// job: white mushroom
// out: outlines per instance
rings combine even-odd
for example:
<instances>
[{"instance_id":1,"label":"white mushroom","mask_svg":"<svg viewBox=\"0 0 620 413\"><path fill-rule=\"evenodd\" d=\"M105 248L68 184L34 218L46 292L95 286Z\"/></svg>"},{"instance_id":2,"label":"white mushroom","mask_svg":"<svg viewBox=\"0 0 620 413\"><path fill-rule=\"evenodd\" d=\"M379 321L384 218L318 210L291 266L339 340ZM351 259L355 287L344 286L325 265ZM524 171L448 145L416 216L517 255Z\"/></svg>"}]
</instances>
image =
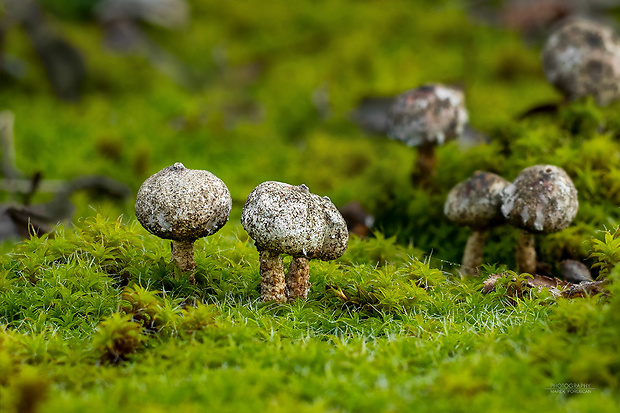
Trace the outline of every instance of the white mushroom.
<instances>
[{"instance_id":1,"label":"white mushroom","mask_svg":"<svg viewBox=\"0 0 620 413\"><path fill-rule=\"evenodd\" d=\"M429 84L404 92L398 96L388 113L387 122L388 135L392 138L403 142L409 146L418 148L418 159L412 177L414 182L424 186L430 184L430 178L434 175L436 163L435 147L457 138L463 134L469 116L465 106L464 95L462 91L454 88L438 84Z\"/></svg>"},{"instance_id":2,"label":"white mushroom","mask_svg":"<svg viewBox=\"0 0 620 413\"><path fill-rule=\"evenodd\" d=\"M242 212L241 221L243 226L253 240L260 254L261 296L263 301L278 301L282 302L299 297L306 298L310 288L308 259L332 260L338 258L345 252L348 242L348 233L346 224L340 213L329 198L311 194L305 185L295 186L280 182L268 181L257 186L249 195ZM287 254L293 257L286 281L284 273L283 263L281 254Z\"/></svg>"},{"instance_id":3,"label":"white mushroom","mask_svg":"<svg viewBox=\"0 0 620 413\"><path fill-rule=\"evenodd\" d=\"M232 204L230 193L224 182L208 171L187 169L180 162L165 168L148 178L139 189L135 206L136 217L146 230L161 238L172 240L172 261L176 263L183 272L189 273L189 281L194 285L196 264L194 257L194 242L198 239L215 233L227 222Z\"/></svg>"},{"instance_id":4,"label":"white mushroom","mask_svg":"<svg viewBox=\"0 0 620 413\"><path fill-rule=\"evenodd\" d=\"M620 40L612 28L598 22L579 18L574 18L568 20L559 26L547 40L542 53L543 68L548 81L556 87L570 100L578 99L586 96L592 96L599 105L606 105L620 98Z\"/></svg>"},{"instance_id":5,"label":"white mushroom","mask_svg":"<svg viewBox=\"0 0 620 413\"><path fill-rule=\"evenodd\" d=\"M462 259L462 271L466 274L476 274L478 268L482 263L484 242L487 229L505 221L500 209L502 191L510 183L500 176L489 172L476 171L473 176L453 187L448 194L444 207L444 213L449 220L457 224L470 227L470 232Z\"/></svg>"},{"instance_id":6,"label":"white mushroom","mask_svg":"<svg viewBox=\"0 0 620 413\"><path fill-rule=\"evenodd\" d=\"M535 275L537 260L534 245L534 233L550 233L559 231L568 227L577 214L579 205L576 188L567 173L561 168L551 165L536 165L524 169L511 184L506 187L502 194L501 212L512 225L522 229L517 246L516 257L516 264L519 271Z\"/></svg>"}]
</instances>

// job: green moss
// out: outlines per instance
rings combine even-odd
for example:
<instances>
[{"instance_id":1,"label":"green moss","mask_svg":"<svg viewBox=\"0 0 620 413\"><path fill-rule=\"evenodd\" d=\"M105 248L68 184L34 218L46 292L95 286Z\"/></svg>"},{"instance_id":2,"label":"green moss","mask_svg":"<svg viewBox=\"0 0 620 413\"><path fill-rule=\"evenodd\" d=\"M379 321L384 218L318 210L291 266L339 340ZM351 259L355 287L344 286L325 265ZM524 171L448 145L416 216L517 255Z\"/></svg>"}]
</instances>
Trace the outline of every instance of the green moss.
<instances>
[{"instance_id":1,"label":"green moss","mask_svg":"<svg viewBox=\"0 0 620 413\"><path fill-rule=\"evenodd\" d=\"M87 220L53 238L32 238L0 261L4 276L0 296L0 391L7 410L19 405L22 392L37 391L42 410L83 411L87 406L113 412L186 406L187 410L284 409L294 405L306 411L357 411L423 408L459 411L463 403L483 409L534 409L543 404L553 410L574 406L616 404L619 359L614 349L617 332L616 296L554 301L541 292L507 299L510 278L492 294L481 294L481 279L460 279L414 258L417 252L385 239L352 240L351 248L338 262L311 263L312 290L308 300L285 304L259 303L257 254L251 244L238 238L235 224L197 245L198 274L196 287L174 273L164 242L146 234L134 222L109 221L101 217ZM566 383L590 385L591 393L571 396L551 393L550 388ZM113 267L124 267L129 287L122 290ZM485 268L482 277L497 269ZM118 364L98 364L100 359ZM594 251L603 251L597 242Z\"/></svg>"},{"instance_id":2,"label":"green moss","mask_svg":"<svg viewBox=\"0 0 620 413\"><path fill-rule=\"evenodd\" d=\"M117 55L102 47L103 34L91 19L92 0L42 3L54 28L82 51L89 72L81 101L70 104L55 99L27 36L17 27L7 32L2 53L22 59L29 67L22 78L3 77L0 102L16 114L15 133L17 165L28 177L41 170L47 179L69 179L85 174L104 174L128 184L134 193L147 176L178 161L191 168L210 170L227 183L234 200L230 221L218 234L196 242L197 285L191 286L170 262L170 244L145 232L133 218L132 199L123 206L77 194L75 227L58 227L52 236L36 237L18 244L2 244L0 273L0 411L28 410L23 401L33 399L38 411L276 411L341 412L437 410L523 411L610 410L618 405L617 306L617 259L614 230L620 223L620 162L618 103L599 109L590 99L566 104L545 80L540 65L540 44L523 42L518 33L487 25L467 13L471 7L457 0L412 2L302 2L291 8L281 2L192 2L192 23L176 32L141 24L141 28L182 66L172 74L159 71L146 54ZM579 191L580 211L571 227L558 233L536 236L539 258L558 276L560 260L571 258L595 265L594 272L610 280L611 297L556 302L543 293L507 300L508 285L483 296L481 280L490 274L513 269L517 230L506 225L489 230L480 279L461 279L457 272L469 230L451 224L443 215L443 203L450 188L477 170L495 172L511 180L525 167L545 163L565 168ZM259 303L258 253L238 221L247 193L266 179L308 185L313 192L330 197L339 207L356 199L377 219L370 239L351 238L347 254L333 262L310 262L312 289L308 300L282 305ZM368 136L350 121L350 113L365 96L392 96L430 81L463 85L472 123L489 141L475 146L452 141L438 149L438 170L430 191L409 182L417 151L383 136ZM550 390L565 383L591 384L590 394L560 394ZM546 103L559 103L557 111L519 118L527 110ZM38 194L33 202L46 201L50 194Z\"/></svg>"}]
</instances>

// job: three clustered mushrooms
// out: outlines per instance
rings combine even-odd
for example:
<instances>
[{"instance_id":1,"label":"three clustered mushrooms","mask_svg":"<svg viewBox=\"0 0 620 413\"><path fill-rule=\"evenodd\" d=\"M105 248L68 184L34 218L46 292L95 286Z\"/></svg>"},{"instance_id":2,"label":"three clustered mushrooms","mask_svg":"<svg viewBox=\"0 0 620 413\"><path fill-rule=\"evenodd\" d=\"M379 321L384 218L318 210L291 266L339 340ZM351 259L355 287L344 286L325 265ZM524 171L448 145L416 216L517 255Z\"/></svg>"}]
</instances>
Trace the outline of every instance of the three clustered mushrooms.
<instances>
[{"instance_id":1,"label":"three clustered mushrooms","mask_svg":"<svg viewBox=\"0 0 620 413\"><path fill-rule=\"evenodd\" d=\"M243 209L241 223L255 243L260 255L261 297L263 301L285 302L297 298L307 298L310 287L308 259L317 259L327 261L340 257L346 250L349 236L345 220L329 198L312 194L305 185L295 186L278 182L269 181L258 186L251 192ZM181 163L175 163L148 178L141 186L138 192L135 205L135 213L138 220L147 231L163 239L171 240L171 260L187 276L191 284L195 284L196 263L194 257L194 242L201 238L216 233L228 220L232 205L231 195L224 182L208 171L188 169ZM284 273L282 253L292 256L287 280Z\"/></svg>"},{"instance_id":2,"label":"three clustered mushrooms","mask_svg":"<svg viewBox=\"0 0 620 413\"><path fill-rule=\"evenodd\" d=\"M484 237L484 231L499 224L508 223L520 230L515 256L517 270L524 273L536 274L537 264L537 256L535 248L535 234L544 234L556 232L567 228L576 216L579 206L576 188L568 175L562 168L552 165L536 165L524 169L511 183L495 174L479 171L465 181L458 184L449 192L444 205L444 212L448 219L457 224L471 227L471 232L464 252L461 269L464 274L476 274L482 260Z\"/></svg>"}]
</instances>

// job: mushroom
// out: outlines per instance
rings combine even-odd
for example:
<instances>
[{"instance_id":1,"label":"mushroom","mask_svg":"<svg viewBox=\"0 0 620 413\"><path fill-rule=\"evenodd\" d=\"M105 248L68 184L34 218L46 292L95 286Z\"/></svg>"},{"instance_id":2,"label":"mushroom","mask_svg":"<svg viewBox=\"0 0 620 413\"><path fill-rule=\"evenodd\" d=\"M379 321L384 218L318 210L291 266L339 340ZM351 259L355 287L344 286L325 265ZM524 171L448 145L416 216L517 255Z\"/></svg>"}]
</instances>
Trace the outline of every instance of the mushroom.
<instances>
[{"instance_id":1,"label":"mushroom","mask_svg":"<svg viewBox=\"0 0 620 413\"><path fill-rule=\"evenodd\" d=\"M135 205L135 213L138 220L147 231L161 238L171 240L172 258L171 262L175 262L182 271L189 274L190 283L195 284L195 271L197 266L194 257L194 242L198 239L215 233L227 222L232 204L231 196L224 182L208 171L188 169L181 163L175 163L148 178L139 189Z\"/></svg>"},{"instance_id":2,"label":"mushroom","mask_svg":"<svg viewBox=\"0 0 620 413\"><path fill-rule=\"evenodd\" d=\"M620 40L612 28L598 22L579 18L573 18L562 23L549 37L543 49L542 56L542 61L545 74L548 80L570 100L574 100L587 96L592 96L599 105L606 105L620 98Z\"/></svg>"},{"instance_id":3,"label":"mushroom","mask_svg":"<svg viewBox=\"0 0 620 413\"><path fill-rule=\"evenodd\" d=\"M536 165L525 169L518 175L516 179L503 190L501 211L504 216L512 225L521 229L516 252L516 267L521 272L535 274L537 264L534 235L536 233L550 233L559 231L568 227L576 215L579 207L576 188L567 173L561 168L551 165Z\"/></svg>"},{"instance_id":4,"label":"mushroom","mask_svg":"<svg viewBox=\"0 0 620 413\"><path fill-rule=\"evenodd\" d=\"M408 91L399 95L390 109L387 118L388 137L404 142L408 146L418 148L418 157L412 177L414 183L419 182L420 186L427 187L430 183L430 179L434 174L437 161L434 148L462 135L468 120L468 113L465 107L463 91L454 88L438 84L429 84Z\"/></svg>"},{"instance_id":5,"label":"mushroom","mask_svg":"<svg viewBox=\"0 0 620 413\"><path fill-rule=\"evenodd\" d=\"M488 228L504 222L505 220L501 212L501 192L510 183L500 176L488 172L476 171L473 176L453 187L448 194L444 206L444 213L448 219L456 224L470 227L471 232L467 241L462 260L462 271L466 274L476 274L478 268L481 264L485 238Z\"/></svg>"},{"instance_id":6,"label":"mushroom","mask_svg":"<svg viewBox=\"0 0 620 413\"><path fill-rule=\"evenodd\" d=\"M339 211L328 198L312 194L305 185L295 186L279 182L269 181L256 186L249 195L242 212L241 223L255 243L260 255L261 297L263 301L277 301L282 302L300 297L306 299L310 288L308 259L332 260L338 258L345 252L348 242L348 233L345 221ZM293 257L286 282L281 254L287 254Z\"/></svg>"}]
</instances>

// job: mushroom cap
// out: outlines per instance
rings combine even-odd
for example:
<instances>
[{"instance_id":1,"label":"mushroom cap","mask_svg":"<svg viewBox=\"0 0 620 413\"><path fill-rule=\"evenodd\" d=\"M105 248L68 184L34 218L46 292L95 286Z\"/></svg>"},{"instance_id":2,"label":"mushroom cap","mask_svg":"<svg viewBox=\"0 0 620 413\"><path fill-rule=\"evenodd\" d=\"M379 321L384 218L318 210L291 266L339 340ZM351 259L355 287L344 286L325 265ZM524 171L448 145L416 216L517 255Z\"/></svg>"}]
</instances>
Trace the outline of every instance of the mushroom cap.
<instances>
[{"instance_id":1,"label":"mushroom cap","mask_svg":"<svg viewBox=\"0 0 620 413\"><path fill-rule=\"evenodd\" d=\"M208 171L188 169L180 162L165 168L145 180L138 192L135 207L136 217L143 227L153 234L161 238L179 241L192 241L215 233L227 222L232 204L231 196L224 182Z\"/></svg>"},{"instance_id":2,"label":"mushroom cap","mask_svg":"<svg viewBox=\"0 0 620 413\"><path fill-rule=\"evenodd\" d=\"M555 30L548 39L543 49L542 55L543 69L548 80L572 101L587 96L593 96L598 105L606 105L620 97L620 40L613 29L600 23L580 18L567 20Z\"/></svg>"},{"instance_id":3,"label":"mushroom cap","mask_svg":"<svg viewBox=\"0 0 620 413\"><path fill-rule=\"evenodd\" d=\"M441 145L462 135L469 116L465 106L463 91L457 89L438 84L429 84L410 90L399 95L388 112L387 123L388 135L393 139L399 140L411 147L415 147L427 144Z\"/></svg>"},{"instance_id":4,"label":"mushroom cap","mask_svg":"<svg viewBox=\"0 0 620 413\"><path fill-rule=\"evenodd\" d=\"M513 182L506 187L502 194L503 203L501 209L504 216L512 225L532 232L547 233L559 231L568 227L576 215L579 207L576 188L567 173L561 168L551 165L537 165L524 169Z\"/></svg>"},{"instance_id":5,"label":"mushroom cap","mask_svg":"<svg viewBox=\"0 0 620 413\"><path fill-rule=\"evenodd\" d=\"M501 195L504 188L509 185L509 181L496 174L480 171L476 171L471 177L453 187L448 194L444 206L444 213L449 220L459 225L469 226L475 228L483 228L499 224L505 220L500 208L502 203Z\"/></svg>"},{"instance_id":6,"label":"mushroom cap","mask_svg":"<svg viewBox=\"0 0 620 413\"><path fill-rule=\"evenodd\" d=\"M345 252L348 242L348 233L345 220L329 198L311 194L305 185L295 186L281 182L269 181L257 186L249 195L242 212L241 223L255 243L259 251L265 250L281 254L288 254L295 257L305 257L309 259L331 260L339 257Z\"/></svg>"}]
</instances>

